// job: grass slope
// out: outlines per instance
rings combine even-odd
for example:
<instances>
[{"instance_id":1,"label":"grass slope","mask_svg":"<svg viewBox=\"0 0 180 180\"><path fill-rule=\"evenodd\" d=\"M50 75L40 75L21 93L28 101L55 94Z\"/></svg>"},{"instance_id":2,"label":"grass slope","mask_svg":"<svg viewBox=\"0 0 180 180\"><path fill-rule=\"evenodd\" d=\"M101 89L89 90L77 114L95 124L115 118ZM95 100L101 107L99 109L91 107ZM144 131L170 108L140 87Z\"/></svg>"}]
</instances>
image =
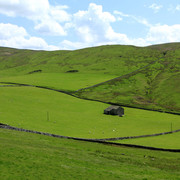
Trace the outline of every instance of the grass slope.
<instances>
[{"instance_id":1,"label":"grass slope","mask_svg":"<svg viewBox=\"0 0 180 180\"><path fill-rule=\"evenodd\" d=\"M120 75L125 74L132 71L137 69L153 61L164 54L162 51L156 50L149 48L140 48L133 46L125 46L115 45L113 46L104 46L89 48L73 51L50 51L52 52L45 51L41 51L21 50L6 48L0 48L0 75L2 76L19 75L26 74L35 70L42 70L42 72L54 73L57 72L65 72L69 70L77 70L83 73L96 73Z\"/></svg>"},{"instance_id":2,"label":"grass slope","mask_svg":"<svg viewBox=\"0 0 180 180\"><path fill-rule=\"evenodd\" d=\"M180 43L172 43L146 47L124 46L117 45L89 48L73 51L55 51L51 52L45 51L20 50L0 47L0 82L9 81L27 83L38 85L45 85L55 88L59 88L67 90L76 90L80 88L84 88L109 79L127 74L125 77L114 80L96 87L80 91L76 95L87 98L95 99L128 105L135 107L144 107L148 109L160 109L165 111L180 112L180 89L179 85L180 77L180 63L179 59L180 55ZM163 57L159 61L143 69L135 71L147 65L160 58ZM36 71L37 70L42 70L42 74L37 74L26 75L30 72ZM70 70L77 70L80 72L69 74L71 73L64 73Z\"/></svg>"},{"instance_id":3,"label":"grass slope","mask_svg":"<svg viewBox=\"0 0 180 180\"><path fill-rule=\"evenodd\" d=\"M143 110L129 108L125 108L125 116L123 117L103 115L103 112L109 105L97 102L93 102L79 99L74 97L57 92L31 87L0 87L1 100L0 103L0 113L1 123L3 123L22 128L68 136L90 138L103 138L118 137L136 135L152 134L169 131L171 130L171 122L175 130L180 128L180 121L179 116L175 115ZM175 140L173 144L177 143Z\"/></svg>"},{"instance_id":4,"label":"grass slope","mask_svg":"<svg viewBox=\"0 0 180 180\"><path fill-rule=\"evenodd\" d=\"M76 93L79 97L104 101L105 102L110 102L122 104L135 107L143 107L143 108L167 111L172 112L180 112L180 84L179 86L180 78L180 48L178 48L173 50L167 51L163 58L154 63L149 66L119 78L104 83L87 89L84 89ZM168 46L171 47L171 45Z\"/></svg>"},{"instance_id":5,"label":"grass slope","mask_svg":"<svg viewBox=\"0 0 180 180\"><path fill-rule=\"evenodd\" d=\"M1 151L0 156L0 167L1 171L0 175L0 179L54 179L120 179L129 180L133 179L136 180L143 179L179 179L180 173L180 158L179 153L173 153L153 151L130 148L109 146L93 143L81 142L70 140L60 139L27 133L0 129L0 147Z\"/></svg>"}]
</instances>

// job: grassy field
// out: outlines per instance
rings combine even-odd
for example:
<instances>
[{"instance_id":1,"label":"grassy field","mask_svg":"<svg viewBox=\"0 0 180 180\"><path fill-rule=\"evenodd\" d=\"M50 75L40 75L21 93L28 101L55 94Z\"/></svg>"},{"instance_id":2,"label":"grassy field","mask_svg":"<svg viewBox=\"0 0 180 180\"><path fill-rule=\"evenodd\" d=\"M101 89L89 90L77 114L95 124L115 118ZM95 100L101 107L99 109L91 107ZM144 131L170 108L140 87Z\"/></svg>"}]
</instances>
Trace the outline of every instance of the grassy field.
<instances>
[{"instance_id":1,"label":"grassy field","mask_svg":"<svg viewBox=\"0 0 180 180\"><path fill-rule=\"evenodd\" d=\"M180 149L180 141L179 143L180 137L180 132L177 132L177 133L165 135L164 136L150 137L135 139L127 140L123 140L113 141L118 143L133 144L147 146L162 148L171 149Z\"/></svg>"},{"instance_id":2,"label":"grassy field","mask_svg":"<svg viewBox=\"0 0 180 180\"><path fill-rule=\"evenodd\" d=\"M35 73L33 74L25 75L8 77L0 78L0 81L3 82L7 82L22 83L32 85L44 86L52 88L70 91L73 91L90 86L110 79L115 78L115 76L114 75L104 74L100 74L72 73Z\"/></svg>"},{"instance_id":3,"label":"grassy field","mask_svg":"<svg viewBox=\"0 0 180 180\"><path fill-rule=\"evenodd\" d=\"M171 130L171 122L175 130L180 128L180 120L179 116L175 115L150 111L129 108L125 108L125 116L123 117L103 115L103 112L109 105L97 102L93 102L76 98L68 95L57 92L31 87L1 87L0 90L1 97L0 106L0 115L1 123L5 123L17 127L63 135L76 137L93 138L103 138L118 137L136 135L140 135L157 133L169 131Z\"/></svg>"},{"instance_id":4,"label":"grassy field","mask_svg":"<svg viewBox=\"0 0 180 180\"><path fill-rule=\"evenodd\" d=\"M81 142L70 140L60 139L39 135L2 129L0 129L0 147L1 151L0 156L0 167L1 171L0 175L0 179L17 179L15 180L24 179L98 179L122 179L126 180L153 179L161 179L165 180L174 179L179 179L180 173L180 157L179 153L174 153L153 151L131 148L110 146L93 143Z\"/></svg>"}]
</instances>

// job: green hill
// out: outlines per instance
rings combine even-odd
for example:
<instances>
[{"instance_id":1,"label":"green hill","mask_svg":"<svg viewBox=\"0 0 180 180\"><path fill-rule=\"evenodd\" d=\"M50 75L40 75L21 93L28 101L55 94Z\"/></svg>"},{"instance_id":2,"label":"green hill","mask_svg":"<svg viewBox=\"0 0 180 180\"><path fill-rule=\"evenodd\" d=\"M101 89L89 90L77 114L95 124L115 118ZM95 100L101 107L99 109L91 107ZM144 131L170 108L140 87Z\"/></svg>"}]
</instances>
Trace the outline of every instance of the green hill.
<instances>
[{"instance_id":1,"label":"green hill","mask_svg":"<svg viewBox=\"0 0 180 180\"><path fill-rule=\"evenodd\" d=\"M121 104L129 106L175 112L180 112L180 89L179 85L180 79L180 43L172 43L166 44L145 47L126 46L116 45L95 47L72 51L42 51L22 50L0 47L0 82L16 82L37 85L44 85L58 89L62 89L74 91L83 88L117 77L120 77L96 86L81 90L75 93L79 97ZM63 84L66 84L67 88L64 88ZM82 84L80 86L76 84Z\"/></svg>"},{"instance_id":2,"label":"green hill","mask_svg":"<svg viewBox=\"0 0 180 180\"><path fill-rule=\"evenodd\" d=\"M127 73L137 69L144 66L160 57L162 57L165 50L160 51L149 47L141 48L133 46L126 46L115 45L111 46L103 46L83 49L79 50L71 51L42 51L22 50L6 48L0 47L0 69L1 71L0 75L18 75L25 74L31 72L35 70L41 70L46 73L65 72L71 70L77 70L81 73L94 73L113 74L119 76Z\"/></svg>"},{"instance_id":3,"label":"green hill","mask_svg":"<svg viewBox=\"0 0 180 180\"><path fill-rule=\"evenodd\" d=\"M151 110L159 110L180 113L180 107L180 42L146 47L124 46L117 45L89 48L73 51L42 51L22 50L0 47L0 122L15 127L61 135L83 138L98 139L124 137L160 133L180 129L180 120L178 115L150 111L135 108L143 108ZM14 131L0 128L0 170L1 168L0 179L105 179L153 179L178 179L180 170L178 153L129 148L122 146L112 146L65 139L60 139L34 134ZM152 137L118 140L121 138L116 139L116 143L132 144L179 150L179 143L180 132ZM85 99L121 104L126 112L124 117L103 115L103 111L109 104L84 100ZM130 108L124 106L137 107Z\"/></svg>"}]
</instances>

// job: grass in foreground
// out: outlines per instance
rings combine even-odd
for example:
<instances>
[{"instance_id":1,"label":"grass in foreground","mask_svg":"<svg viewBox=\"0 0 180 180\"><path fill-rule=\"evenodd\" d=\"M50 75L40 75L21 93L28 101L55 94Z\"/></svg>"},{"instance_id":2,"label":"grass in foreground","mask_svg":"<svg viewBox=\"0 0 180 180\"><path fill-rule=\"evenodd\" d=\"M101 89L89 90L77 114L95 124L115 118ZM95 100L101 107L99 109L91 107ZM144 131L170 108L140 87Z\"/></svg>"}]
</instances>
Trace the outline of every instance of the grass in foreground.
<instances>
[{"instance_id":1,"label":"grass in foreground","mask_svg":"<svg viewBox=\"0 0 180 180\"><path fill-rule=\"evenodd\" d=\"M125 180L154 179L179 179L180 175L180 154L178 153L163 152L121 147L110 146L93 143L82 142L70 140L60 139L39 135L2 129L0 129L0 147L1 151L0 156L0 170L1 168L0 179L4 180L9 179L17 179L15 180L24 179L121 179Z\"/></svg>"}]
</instances>

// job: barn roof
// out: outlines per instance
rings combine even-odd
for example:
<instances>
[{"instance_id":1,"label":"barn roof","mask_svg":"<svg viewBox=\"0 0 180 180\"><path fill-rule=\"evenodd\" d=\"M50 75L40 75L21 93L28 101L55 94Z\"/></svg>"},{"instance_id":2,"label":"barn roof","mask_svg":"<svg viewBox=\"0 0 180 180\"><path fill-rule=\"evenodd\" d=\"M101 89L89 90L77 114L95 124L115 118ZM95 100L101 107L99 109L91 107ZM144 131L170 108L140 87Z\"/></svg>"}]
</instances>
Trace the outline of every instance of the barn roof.
<instances>
[{"instance_id":1,"label":"barn roof","mask_svg":"<svg viewBox=\"0 0 180 180\"><path fill-rule=\"evenodd\" d=\"M113 109L117 109L121 107L119 106L111 105L113 106L109 106L109 107L105 109L109 111Z\"/></svg>"}]
</instances>

